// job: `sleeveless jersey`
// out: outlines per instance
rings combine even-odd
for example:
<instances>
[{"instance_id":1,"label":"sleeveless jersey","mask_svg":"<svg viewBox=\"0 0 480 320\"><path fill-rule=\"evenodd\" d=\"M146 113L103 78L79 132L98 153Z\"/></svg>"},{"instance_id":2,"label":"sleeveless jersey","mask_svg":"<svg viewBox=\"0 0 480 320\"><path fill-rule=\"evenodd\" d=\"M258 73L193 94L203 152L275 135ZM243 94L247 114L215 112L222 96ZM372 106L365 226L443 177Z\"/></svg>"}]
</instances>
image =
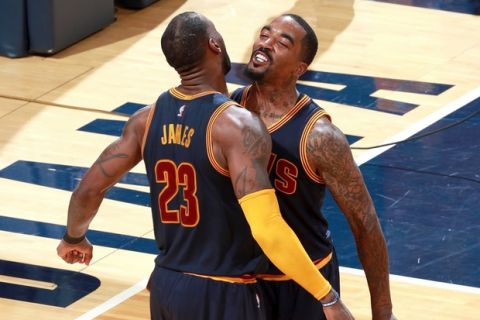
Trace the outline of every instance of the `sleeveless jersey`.
<instances>
[{"instance_id":1,"label":"sleeveless jersey","mask_svg":"<svg viewBox=\"0 0 480 320\"><path fill-rule=\"evenodd\" d=\"M228 170L220 166L213 157L211 129L216 117L229 106L237 104L222 94L215 92L206 92L192 96L187 96L174 89L170 89L159 97L149 116L143 147L143 155L150 186L151 204L155 237L160 253L156 259L156 264L162 267L177 271L204 275L237 276L254 273L256 267L262 256L262 252L252 237L251 232L234 192Z\"/></svg>"},{"instance_id":2,"label":"sleeveless jersey","mask_svg":"<svg viewBox=\"0 0 480 320\"><path fill-rule=\"evenodd\" d=\"M302 93L293 108L279 120L268 128L272 141L272 153L268 167L270 180L276 192L282 216L297 235L313 262L328 262L332 248L327 222L321 211L326 188L321 176L308 165L306 154L306 138L308 133L319 118L325 116L330 119L329 115L310 98ZM250 87L236 89L230 97L245 107L246 100ZM272 274L281 274L272 263L267 273Z\"/></svg>"}]
</instances>

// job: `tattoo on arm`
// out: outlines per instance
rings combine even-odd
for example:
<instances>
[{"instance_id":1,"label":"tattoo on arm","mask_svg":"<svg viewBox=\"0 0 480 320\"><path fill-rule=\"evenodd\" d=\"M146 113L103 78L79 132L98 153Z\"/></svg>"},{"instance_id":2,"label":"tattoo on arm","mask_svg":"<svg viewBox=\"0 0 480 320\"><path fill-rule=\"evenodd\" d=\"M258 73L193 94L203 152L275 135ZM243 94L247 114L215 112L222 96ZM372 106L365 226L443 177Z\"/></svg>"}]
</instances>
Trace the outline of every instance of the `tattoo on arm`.
<instances>
[{"instance_id":1,"label":"tattoo on arm","mask_svg":"<svg viewBox=\"0 0 480 320\"><path fill-rule=\"evenodd\" d=\"M328 129L313 130L310 134L307 140L307 150L310 163L321 173L329 188L337 196L336 200L340 199L347 203L350 209L348 211L362 217L369 224L377 222L371 220L370 214L366 214L371 205L370 199L366 190L360 173L354 162L347 142L335 128L326 128Z\"/></svg>"},{"instance_id":2,"label":"tattoo on arm","mask_svg":"<svg viewBox=\"0 0 480 320\"><path fill-rule=\"evenodd\" d=\"M322 173L323 177L348 221L356 241L358 253L366 274L371 296L373 313L377 315L382 312L391 312L391 302L388 277L389 272L388 263L388 255L386 245L376 212L360 171L354 162L348 143L338 129L332 127L311 131L307 141L307 150L310 163Z\"/></svg>"},{"instance_id":3,"label":"tattoo on arm","mask_svg":"<svg viewBox=\"0 0 480 320\"><path fill-rule=\"evenodd\" d=\"M104 166L104 164L112 160L117 159L121 159L121 158L125 159L129 157L128 155L124 153L118 152L119 146L118 147L119 142L115 140L111 145L107 147L97 160L95 161L94 165L98 165L102 173L107 177L112 177L115 175L113 174L108 172Z\"/></svg>"},{"instance_id":4,"label":"tattoo on arm","mask_svg":"<svg viewBox=\"0 0 480 320\"><path fill-rule=\"evenodd\" d=\"M271 187L267 174L266 167L271 148L270 144L269 137L262 133L251 128L247 127L242 130L244 154L245 152L247 154L247 158L251 159L250 163L246 164L234 181L234 187L238 197L241 197L255 190L258 190Z\"/></svg>"},{"instance_id":5,"label":"tattoo on arm","mask_svg":"<svg viewBox=\"0 0 480 320\"><path fill-rule=\"evenodd\" d=\"M249 127L245 127L242 131L243 143L244 148L246 153L247 153L255 160L259 159L260 160L266 156L266 152L269 148L269 144L268 137L257 131L256 131Z\"/></svg>"},{"instance_id":6,"label":"tattoo on arm","mask_svg":"<svg viewBox=\"0 0 480 320\"><path fill-rule=\"evenodd\" d=\"M240 198L247 194L246 188L247 182L247 167L244 167L243 169L237 177L234 182L234 189L237 194L238 198Z\"/></svg>"}]
</instances>

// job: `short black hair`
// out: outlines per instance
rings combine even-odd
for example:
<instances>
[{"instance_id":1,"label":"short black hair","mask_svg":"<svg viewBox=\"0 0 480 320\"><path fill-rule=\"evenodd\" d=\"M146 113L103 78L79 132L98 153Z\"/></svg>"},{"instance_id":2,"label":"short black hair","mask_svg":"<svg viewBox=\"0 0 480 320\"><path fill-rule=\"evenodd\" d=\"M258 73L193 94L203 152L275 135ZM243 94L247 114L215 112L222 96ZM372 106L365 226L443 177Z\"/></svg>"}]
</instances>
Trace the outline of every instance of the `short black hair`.
<instances>
[{"instance_id":1,"label":"short black hair","mask_svg":"<svg viewBox=\"0 0 480 320\"><path fill-rule=\"evenodd\" d=\"M310 65L312 62L317 52L318 48L318 40L314 30L312 28L303 18L295 14L285 14L282 16L286 16L291 18L295 21L305 30L306 34L302 41L302 58L301 56L302 61Z\"/></svg>"},{"instance_id":2,"label":"short black hair","mask_svg":"<svg viewBox=\"0 0 480 320\"><path fill-rule=\"evenodd\" d=\"M161 40L161 46L164 54L169 65L176 69L177 71L186 70L194 66L204 58L209 37L208 32L208 22L198 13L189 11L179 14L171 20L163 34Z\"/></svg>"}]
</instances>

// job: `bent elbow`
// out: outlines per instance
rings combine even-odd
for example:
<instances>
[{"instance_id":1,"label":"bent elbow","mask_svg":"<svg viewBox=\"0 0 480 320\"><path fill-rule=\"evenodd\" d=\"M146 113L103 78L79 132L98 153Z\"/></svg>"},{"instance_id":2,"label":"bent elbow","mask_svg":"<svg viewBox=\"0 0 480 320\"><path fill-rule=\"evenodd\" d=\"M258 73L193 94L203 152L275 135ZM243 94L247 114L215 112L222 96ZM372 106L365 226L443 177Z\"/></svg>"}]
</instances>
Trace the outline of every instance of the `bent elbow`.
<instances>
[{"instance_id":1,"label":"bent elbow","mask_svg":"<svg viewBox=\"0 0 480 320\"><path fill-rule=\"evenodd\" d=\"M95 198L102 197L105 191L103 191L100 189L96 188L92 186L83 185L81 182L74 191L72 195L74 197L78 199L79 200L94 199Z\"/></svg>"}]
</instances>

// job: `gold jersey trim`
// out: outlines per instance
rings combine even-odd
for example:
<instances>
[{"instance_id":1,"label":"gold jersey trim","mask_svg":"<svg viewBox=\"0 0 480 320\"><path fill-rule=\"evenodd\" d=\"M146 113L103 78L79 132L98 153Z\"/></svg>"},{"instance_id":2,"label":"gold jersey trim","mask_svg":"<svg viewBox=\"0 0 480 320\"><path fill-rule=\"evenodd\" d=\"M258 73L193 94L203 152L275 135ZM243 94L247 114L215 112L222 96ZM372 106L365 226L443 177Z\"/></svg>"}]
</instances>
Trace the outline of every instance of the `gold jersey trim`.
<instances>
[{"instance_id":1,"label":"gold jersey trim","mask_svg":"<svg viewBox=\"0 0 480 320\"><path fill-rule=\"evenodd\" d=\"M259 274L258 273L257 278L264 280L271 281L285 281L290 280L292 279L288 276L283 274L277 274L279 275L273 274ZM326 257L313 261L314 265L319 269L323 268L325 265L329 263L332 258L332 253L331 251Z\"/></svg>"},{"instance_id":2,"label":"gold jersey trim","mask_svg":"<svg viewBox=\"0 0 480 320\"><path fill-rule=\"evenodd\" d=\"M151 123L151 122L153 118L154 112L156 108L156 104L152 104L154 105L151 105L151 108L147 117L146 125L145 126L145 130L142 138L141 151L142 158L144 158L144 150Z\"/></svg>"},{"instance_id":3,"label":"gold jersey trim","mask_svg":"<svg viewBox=\"0 0 480 320\"><path fill-rule=\"evenodd\" d=\"M277 121L268 127L267 129L270 134L274 132L274 131L278 129L287 122L304 106L309 102L310 102L310 98L306 95L304 95L295 105L292 109L291 109L285 114ZM246 104L248 95L252 86L251 85L246 87L245 87L244 91L243 91L240 104L247 107Z\"/></svg>"},{"instance_id":4,"label":"gold jersey trim","mask_svg":"<svg viewBox=\"0 0 480 320\"><path fill-rule=\"evenodd\" d=\"M291 119L292 117L308 103L310 102L310 98L308 96L304 95L295 105L292 109L291 109L278 120L267 128L270 134L274 132L274 131L278 129Z\"/></svg>"},{"instance_id":5,"label":"gold jersey trim","mask_svg":"<svg viewBox=\"0 0 480 320\"><path fill-rule=\"evenodd\" d=\"M231 177L230 176L228 169L222 167L216 159L214 154L213 147L212 128L216 120L221 113L227 108L232 105L237 105L237 103L233 101L227 101L221 105L215 110L210 119L207 126L206 135L206 141L207 155L209 159L211 164L217 172L227 177Z\"/></svg>"},{"instance_id":6,"label":"gold jersey trim","mask_svg":"<svg viewBox=\"0 0 480 320\"><path fill-rule=\"evenodd\" d=\"M248 284L255 283L257 282L255 276L251 275L245 275L236 277L228 276L214 276L198 274L192 273L184 272L184 274L204 278L211 279L216 281L220 281L232 283L239 283Z\"/></svg>"},{"instance_id":7,"label":"gold jersey trim","mask_svg":"<svg viewBox=\"0 0 480 320\"><path fill-rule=\"evenodd\" d=\"M169 90L170 94L171 94L175 97L182 100L191 100L204 96L216 93L219 93L216 91L211 90L198 93L193 95L189 95L182 93L176 88L172 88Z\"/></svg>"},{"instance_id":8,"label":"gold jersey trim","mask_svg":"<svg viewBox=\"0 0 480 320\"><path fill-rule=\"evenodd\" d=\"M300 141L300 148L299 152L302 165L309 178L318 183L323 184L325 183L323 177L315 172L315 171L310 165L308 160L307 143L308 136L313 128L315 124L319 119L323 117L327 117L331 122L331 117L323 110L319 110L310 118L305 127Z\"/></svg>"}]
</instances>

